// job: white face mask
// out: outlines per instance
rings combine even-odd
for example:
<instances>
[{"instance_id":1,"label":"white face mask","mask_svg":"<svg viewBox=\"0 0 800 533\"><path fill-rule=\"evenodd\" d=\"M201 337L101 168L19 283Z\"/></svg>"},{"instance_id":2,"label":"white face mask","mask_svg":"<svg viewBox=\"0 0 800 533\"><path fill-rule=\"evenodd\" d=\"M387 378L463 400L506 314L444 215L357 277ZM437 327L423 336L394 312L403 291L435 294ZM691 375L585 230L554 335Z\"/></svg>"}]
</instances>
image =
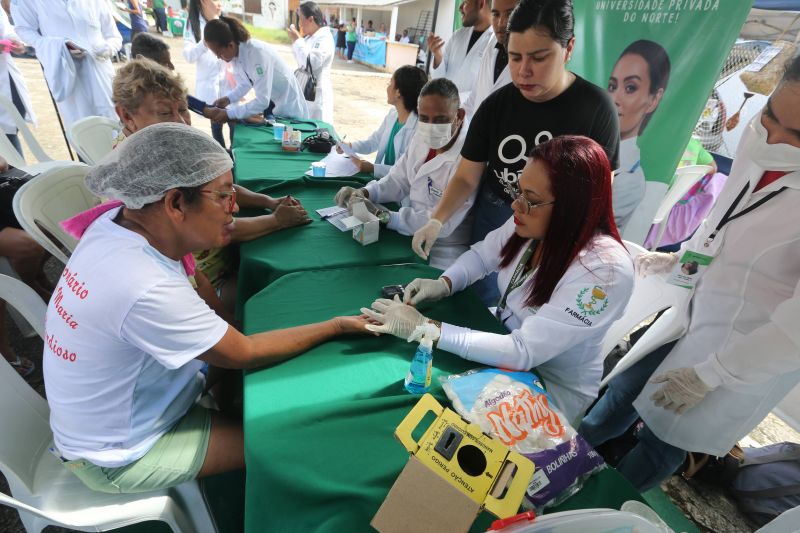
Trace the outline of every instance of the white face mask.
<instances>
[{"instance_id":1,"label":"white face mask","mask_svg":"<svg viewBox=\"0 0 800 533\"><path fill-rule=\"evenodd\" d=\"M751 120L741 138L738 151L764 170L769 170L789 172L800 170L800 148L783 143L777 144L767 144L767 131L761 123L761 114L758 114Z\"/></svg>"},{"instance_id":2,"label":"white face mask","mask_svg":"<svg viewBox=\"0 0 800 533\"><path fill-rule=\"evenodd\" d=\"M452 129L454 125L450 123L442 124L427 123L419 121L417 125L416 134L420 140L432 149L438 149L444 147L449 143L453 136Z\"/></svg>"}]
</instances>

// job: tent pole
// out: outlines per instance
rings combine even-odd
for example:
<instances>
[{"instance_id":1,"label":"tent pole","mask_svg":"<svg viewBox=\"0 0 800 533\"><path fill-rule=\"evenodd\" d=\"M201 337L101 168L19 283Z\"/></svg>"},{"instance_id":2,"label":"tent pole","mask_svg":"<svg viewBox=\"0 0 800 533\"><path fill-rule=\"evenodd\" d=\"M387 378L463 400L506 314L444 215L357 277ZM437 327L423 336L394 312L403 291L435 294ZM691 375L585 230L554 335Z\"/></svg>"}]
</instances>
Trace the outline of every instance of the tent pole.
<instances>
[{"instance_id":1,"label":"tent pole","mask_svg":"<svg viewBox=\"0 0 800 533\"><path fill-rule=\"evenodd\" d=\"M433 15L430 33L435 33L436 26L438 14L439 4L439 0L435 0L434 5ZM430 74L430 66L432 57L432 53L429 46L428 47L427 57L426 64L426 74ZM427 43L427 35L426 37L426 45Z\"/></svg>"}]
</instances>

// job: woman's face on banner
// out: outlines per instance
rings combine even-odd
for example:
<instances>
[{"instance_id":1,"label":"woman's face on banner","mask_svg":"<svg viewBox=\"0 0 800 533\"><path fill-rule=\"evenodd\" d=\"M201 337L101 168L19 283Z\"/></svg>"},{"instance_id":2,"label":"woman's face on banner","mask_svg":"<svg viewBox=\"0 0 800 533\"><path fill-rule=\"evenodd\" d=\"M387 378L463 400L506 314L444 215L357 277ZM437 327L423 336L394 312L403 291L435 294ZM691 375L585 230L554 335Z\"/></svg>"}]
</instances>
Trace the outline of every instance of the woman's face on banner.
<instances>
[{"instance_id":1,"label":"woman's face on banner","mask_svg":"<svg viewBox=\"0 0 800 533\"><path fill-rule=\"evenodd\" d=\"M653 112L657 107L663 94L663 89L659 89L655 94L651 94L651 82L648 65L645 59L637 54L626 54L619 58L610 76L607 89L614 101L618 115L621 141L640 134L640 127L646 115Z\"/></svg>"}]
</instances>

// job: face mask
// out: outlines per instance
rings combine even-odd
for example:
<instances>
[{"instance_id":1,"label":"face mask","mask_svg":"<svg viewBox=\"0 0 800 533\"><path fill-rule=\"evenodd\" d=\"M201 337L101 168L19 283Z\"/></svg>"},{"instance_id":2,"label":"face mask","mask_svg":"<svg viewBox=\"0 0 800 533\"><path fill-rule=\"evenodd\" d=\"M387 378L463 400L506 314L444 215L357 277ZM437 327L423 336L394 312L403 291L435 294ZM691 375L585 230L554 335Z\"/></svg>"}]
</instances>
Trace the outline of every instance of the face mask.
<instances>
[{"instance_id":1,"label":"face mask","mask_svg":"<svg viewBox=\"0 0 800 533\"><path fill-rule=\"evenodd\" d=\"M749 123L739 143L739 151L762 169L789 172L800 170L800 148L783 143L777 144L767 144L767 131L761 123L761 114L757 114Z\"/></svg>"},{"instance_id":2,"label":"face mask","mask_svg":"<svg viewBox=\"0 0 800 533\"><path fill-rule=\"evenodd\" d=\"M417 126L416 133L420 140L432 149L438 149L447 145L452 138L452 123L442 124L438 124L418 122Z\"/></svg>"}]
</instances>

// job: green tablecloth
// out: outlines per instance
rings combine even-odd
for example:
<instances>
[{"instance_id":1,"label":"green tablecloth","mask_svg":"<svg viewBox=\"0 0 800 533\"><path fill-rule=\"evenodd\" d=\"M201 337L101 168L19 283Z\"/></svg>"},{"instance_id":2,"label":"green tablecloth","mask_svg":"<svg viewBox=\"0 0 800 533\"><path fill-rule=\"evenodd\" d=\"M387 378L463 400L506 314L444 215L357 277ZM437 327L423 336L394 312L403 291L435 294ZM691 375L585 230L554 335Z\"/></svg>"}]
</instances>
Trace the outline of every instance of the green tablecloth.
<instances>
[{"instance_id":1,"label":"green tablecloth","mask_svg":"<svg viewBox=\"0 0 800 533\"><path fill-rule=\"evenodd\" d=\"M363 246L353 239L350 232L342 232L326 221L321 220L315 210L334 205L333 199L337 191L345 183L332 180L300 180L276 184L266 190L271 196L291 195L299 199L307 209L313 222L307 225L284 230L240 245L240 265L237 290L237 300L240 304L272 282L285 274L301 271L371 265L384 265L416 262L417 258L411 248L411 239L382 226L378 243ZM328 291L324 287L318 297L327 297Z\"/></svg>"},{"instance_id":2,"label":"green tablecloth","mask_svg":"<svg viewBox=\"0 0 800 533\"><path fill-rule=\"evenodd\" d=\"M406 393L402 384L417 346L392 337L354 337L327 342L299 357L270 368L249 372L245 379L244 422L247 481L245 511L246 532L371 532L369 522L409 457L403 446L393 438L395 428L420 397ZM305 272L286 275L249 300L245 306L244 325L247 334L324 320L336 315L354 314L378 296L381 285L406 283L416 277L436 276L438 271L422 264ZM555 511L573 507L619 507L625 500L642 498L615 470L609 468L590 480L584 489ZM440 302L425 311L428 316L500 334L504 329L468 290ZM448 404L436 377L465 371L478 365L438 349L434 354L434 384L431 391L441 403ZM484 512L472 531L484 531L492 518Z\"/></svg>"},{"instance_id":3,"label":"green tablecloth","mask_svg":"<svg viewBox=\"0 0 800 533\"><path fill-rule=\"evenodd\" d=\"M320 161L325 155L311 152L290 152L282 150L279 141L275 140L272 126L256 126L236 124L233 143L234 165L234 177L236 183L252 191L260 192L271 185L289 180L300 180L309 169L312 162ZM303 140L310 135L315 126L305 123L292 125L303 131ZM371 175L358 174L346 179L363 184L374 179ZM331 126L321 121L306 121L315 123L316 127L327 128L330 132L335 133Z\"/></svg>"}]
</instances>

